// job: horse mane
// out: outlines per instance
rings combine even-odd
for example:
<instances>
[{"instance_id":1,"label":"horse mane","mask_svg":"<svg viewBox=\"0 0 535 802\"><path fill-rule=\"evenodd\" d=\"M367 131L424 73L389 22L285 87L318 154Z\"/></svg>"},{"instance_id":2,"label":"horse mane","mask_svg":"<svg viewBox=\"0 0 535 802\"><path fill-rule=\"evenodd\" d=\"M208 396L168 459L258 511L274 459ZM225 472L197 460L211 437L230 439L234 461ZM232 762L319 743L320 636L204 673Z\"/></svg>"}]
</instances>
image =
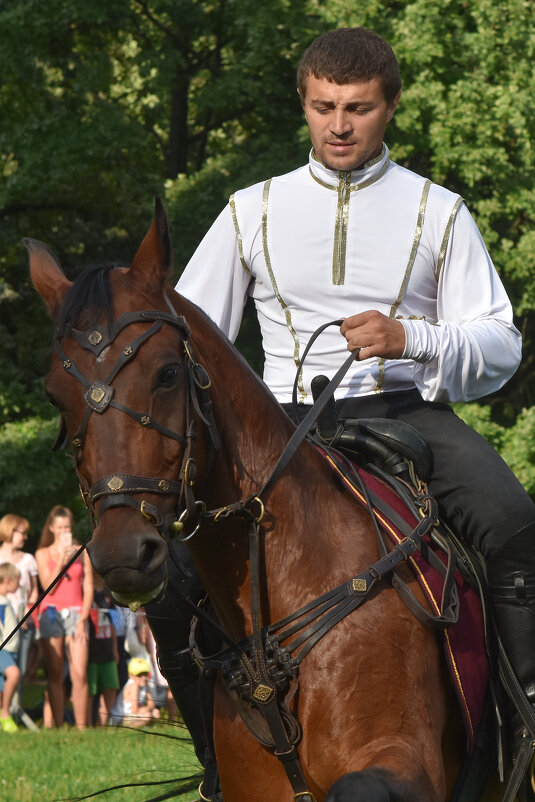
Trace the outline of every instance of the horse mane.
<instances>
[{"instance_id":1,"label":"horse mane","mask_svg":"<svg viewBox=\"0 0 535 802\"><path fill-rule=\"evenodd\" d=\"M118 267L118 263L105 263L105 264L87 266L80 275L76 278L68 292L59 310L56 321L56 337L61 338L68 335L73 328L77 327L81 319L105 317L107 325L111 325L114 315L113 300L109 279L110 271Z\"/></svg>"}]
</instances>

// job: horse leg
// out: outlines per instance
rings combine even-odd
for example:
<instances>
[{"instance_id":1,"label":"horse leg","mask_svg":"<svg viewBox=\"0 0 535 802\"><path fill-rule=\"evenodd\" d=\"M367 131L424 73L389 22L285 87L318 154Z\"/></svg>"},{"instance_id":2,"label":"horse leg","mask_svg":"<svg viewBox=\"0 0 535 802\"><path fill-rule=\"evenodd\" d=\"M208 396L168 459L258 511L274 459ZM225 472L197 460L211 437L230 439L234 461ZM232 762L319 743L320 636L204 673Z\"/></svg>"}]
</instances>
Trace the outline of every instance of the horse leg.
<instances>
[{"instance_id":1,"label":"horse leg","mask_svg":"<svg viewBox=\"0 0 535 802\"><path fill-rule=\"evenodd\" d=\"M372 802L408 802L409 799L389 772L384 769L376 768L372 768L359 772L352 772L337 780L329 790L326 797L325 802ZM410 799L416 799L413 795Z\"/></svg>"},{"instance_id":2,"label":"horse leg","mask_svg":"<svg viewBox=\"0 0 535 802\"><path fill-rule=\"evenodd\" d=\"M435 787L427 770L420 759L416 743L412 745L397 738L391 740L381 739L381 743L376 742L377 751L373 752L374 747L373 742L361 750L369 756L363 762L369 764L360 771L351 772L340 777L331 787L326 795L325 802L387 802L440 802L445 799L445 780L440 784L440 788ZM358 763L358 752L356 758Z\"/></svg>"}]
</instances>

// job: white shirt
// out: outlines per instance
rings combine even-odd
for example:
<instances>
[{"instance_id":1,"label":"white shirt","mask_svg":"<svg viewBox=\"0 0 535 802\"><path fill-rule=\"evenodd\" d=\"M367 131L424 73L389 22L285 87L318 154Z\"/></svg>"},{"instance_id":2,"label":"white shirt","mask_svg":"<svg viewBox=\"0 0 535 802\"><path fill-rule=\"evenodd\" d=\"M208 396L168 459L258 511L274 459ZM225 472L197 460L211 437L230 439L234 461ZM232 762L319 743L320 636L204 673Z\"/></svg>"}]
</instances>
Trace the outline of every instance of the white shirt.
<instances>
[{"instance_id":1,"label":"white shirt","mask_svg":"<svg viewBox=\"0 0 535 802\"><path fill-rule=\"evenodd\" d=\"M22 618L26 611L27 602L31 592L32 583L31 579L38 576L37 564L34 556L27 552L20 553L20 559L14 564L20 573L19 586L15 592L6 594L9 599L18 619ZM0 563L9 562L0 555Z\"/></svg>"},{"instance_id":2,"label":"white shirt","mask_svg":"<svg viewBox=\"0 0 535 802\"><path fill-rule=\"evenodd\" d=\"M2 594L0 596L0 643L2 643L15 628L18 622L11 604L7 596ZM17 653L19 644L20 634L19 630L9 641L4 648L12 655Z\"/></svg>"},{"instance_id":3,"label":"white shirt","mask_svg":"<svg viewBox=\"0 0 535 802\"><path fill-rule=\"evenodd\" d=\"M400 319L406 332L406 346L401 360L386 360L374 358L354 363L336 393L337 398L417 388L426 401L472 400L499 389L515 372L521 357L520 334L512 322L512 307L475 223L459 196L390 161L386 145L380 156L357 171L346 173L328 170L311 155L308 166L237 192L203 239L177 284L177 291L200 306L232 341L237 336L247 295L253 296L261 329L265 357L264 380L281 403L290 402L297 364L312 333L323 323L372 309ZM347 356L347 343L337 327L331 327L317 340L305 362L299 386L298 401L311 404L310 380L320 372L331 378Z\"/></svg>"}]
</instances>

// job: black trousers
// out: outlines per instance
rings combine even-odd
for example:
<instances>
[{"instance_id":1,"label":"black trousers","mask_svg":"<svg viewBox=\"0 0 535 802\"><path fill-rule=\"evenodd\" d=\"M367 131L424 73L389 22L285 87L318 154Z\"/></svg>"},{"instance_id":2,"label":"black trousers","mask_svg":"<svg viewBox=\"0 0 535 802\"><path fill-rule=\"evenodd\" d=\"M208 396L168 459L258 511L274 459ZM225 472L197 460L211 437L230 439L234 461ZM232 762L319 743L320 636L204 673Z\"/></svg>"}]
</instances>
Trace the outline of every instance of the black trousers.
<instances>
[{"instance_id":1,"label":"black trousers","mask_svg":"<svg viewBox=\"0 0 535 802\"><path fill-rule=\"evenodd\" d=\"M447 404L424 401L417 390L410 390L336 401L337 414L341 418L390 418L406 422L418 430L427 441L433 453L434 466L429 488L439 504L440 511L454 529L480 551L492 573L502 578L519 568L535 573L535 505L509 467L487 441L459 418ZM291 404L283 406L294 421L302 419L310 407L299 405L296 412Z\"/></svg>"}]
</instances>

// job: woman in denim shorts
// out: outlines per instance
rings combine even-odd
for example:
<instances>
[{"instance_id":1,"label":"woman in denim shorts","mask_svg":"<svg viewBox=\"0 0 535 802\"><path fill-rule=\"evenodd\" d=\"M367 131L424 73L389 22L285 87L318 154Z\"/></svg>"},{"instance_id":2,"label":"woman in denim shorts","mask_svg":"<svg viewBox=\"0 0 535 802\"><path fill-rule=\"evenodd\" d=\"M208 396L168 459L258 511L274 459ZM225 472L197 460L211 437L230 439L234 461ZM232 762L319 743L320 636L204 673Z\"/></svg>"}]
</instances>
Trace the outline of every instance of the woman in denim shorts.
<instances>
[{"instance_id":1,"label":"woman in denim shorts","mask_svg":"<svg viewBox=\"0 0 535 802\"><path fill-rule=\"evenodd\" d=\"M92 572L88 556L85 551L70 567L62 578L46 597L40 607L39 629L47 675L48 696L55 725L61 727L64 720L64 653L67 658L72 687L72 703L75 723L79 730L86 727L88 695L87 673L88 655L88 618L93 598ZM37 563L41 585L46 590L78 548L72 541L73 515L67 507L55 506L48 515L35 556Z\"/></svg>"}]
</instances>

